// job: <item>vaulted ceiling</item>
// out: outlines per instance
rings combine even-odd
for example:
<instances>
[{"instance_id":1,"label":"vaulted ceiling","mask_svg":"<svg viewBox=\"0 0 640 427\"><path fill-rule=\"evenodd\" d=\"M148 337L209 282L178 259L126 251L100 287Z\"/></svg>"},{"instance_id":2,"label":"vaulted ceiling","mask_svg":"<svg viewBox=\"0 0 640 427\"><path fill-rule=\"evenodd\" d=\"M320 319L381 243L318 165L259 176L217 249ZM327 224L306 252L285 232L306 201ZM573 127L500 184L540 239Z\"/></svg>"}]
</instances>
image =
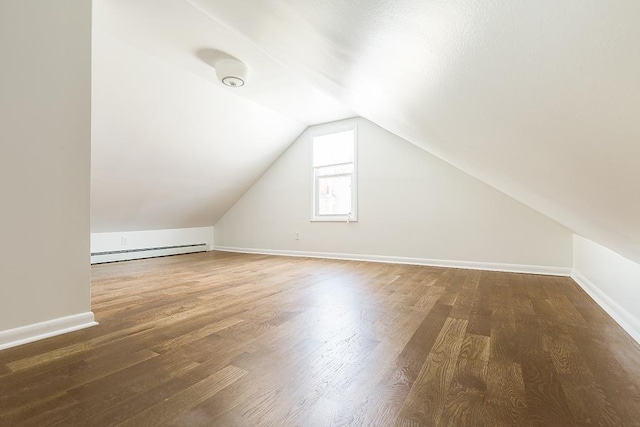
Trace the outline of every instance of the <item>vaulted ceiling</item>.
<instances>
[{"instance_id":1,"label":"vaulted ceiling","mask_svg":"<svg viewBox=\"0 0 640 427\"><path fill-rule=\"evenodd\" d=\"M101 0L95 2L96 30L113 37L209 85L207 98L224 100L224 111L245 111L239 103L254 104L264 118L271 114L278 118L256 133L272 135L270 150L243 171L243 180L229 172L228 180L240 179L223 203L213 203L225 210L305 125L359 114L438 156L575 231L640 262L640 94L639 3L632 0L605 2L593 0L538 1L464 0L264 0L260 1L172 0L149 1ZM206 48L221 50L244 60L255 71L247 91L230 94L217 84L206 59ZM248 135L225 133L223 123L202 130L202 143L241 144ZM127 137L134 146L137 135L133 131ZM209 156L217 157L218 148L212 148ZM247 125L256 119L246 116ZM126 115L136 115L132 108Z\"/></svg>"}]
</instances>

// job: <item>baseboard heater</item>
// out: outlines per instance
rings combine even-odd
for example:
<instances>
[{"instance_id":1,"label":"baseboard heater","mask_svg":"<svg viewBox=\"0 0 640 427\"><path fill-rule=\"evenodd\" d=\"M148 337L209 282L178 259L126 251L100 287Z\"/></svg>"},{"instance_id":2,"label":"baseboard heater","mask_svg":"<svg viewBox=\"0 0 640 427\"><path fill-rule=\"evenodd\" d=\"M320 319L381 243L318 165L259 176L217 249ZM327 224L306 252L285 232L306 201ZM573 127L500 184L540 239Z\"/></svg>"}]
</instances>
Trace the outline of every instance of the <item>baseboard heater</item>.
<instances>
[{"instance_id":1,"label":"baseboard heater","mask_svg":"<svg viewBox=\"0 0 640 427\"><path fill-rule=\"evenodd\" d=\"M170 246L112 251L96 252L91 253L91 264L107 263L110 262L148 258L199 252L203 252L207 250L207 243L200 243L202 244L197 244Z\"/></svg>"}]
</instances>

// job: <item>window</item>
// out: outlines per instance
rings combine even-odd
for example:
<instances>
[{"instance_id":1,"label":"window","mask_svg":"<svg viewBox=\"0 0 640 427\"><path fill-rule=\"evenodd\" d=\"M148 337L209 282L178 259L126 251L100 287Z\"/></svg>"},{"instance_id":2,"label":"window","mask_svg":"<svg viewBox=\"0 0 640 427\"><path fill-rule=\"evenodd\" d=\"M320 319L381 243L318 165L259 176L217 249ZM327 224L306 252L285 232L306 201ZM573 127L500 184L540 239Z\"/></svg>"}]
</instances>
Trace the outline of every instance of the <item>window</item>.
<instances>
[{"instance_id":1,"label":"window","mask_svg":"<svg viewBox=\"0 0 640 427\"><path fill-rule=\"evenodd\" d=\"M313 202L312 221L357 221L356 160L356 127L352 126L333 133L320 134L312 136L313 156Z\"/></svg>"}]
</instances>

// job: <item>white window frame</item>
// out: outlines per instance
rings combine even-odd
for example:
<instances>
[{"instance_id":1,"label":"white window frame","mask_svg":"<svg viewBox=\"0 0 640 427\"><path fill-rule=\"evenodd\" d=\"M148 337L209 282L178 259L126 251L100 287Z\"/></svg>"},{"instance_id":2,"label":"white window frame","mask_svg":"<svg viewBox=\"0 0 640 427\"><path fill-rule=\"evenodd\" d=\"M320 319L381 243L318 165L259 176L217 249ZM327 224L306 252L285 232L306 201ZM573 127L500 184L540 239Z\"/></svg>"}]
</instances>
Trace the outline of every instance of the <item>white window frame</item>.
<instances>
[{"instance_id":1,"label":"white window frame","mask_svg":"<svg viewBox=\"0 0 640 427\"><path fill-rule=\"evenodd\" d=\"M311 178L312 183L311 196L311 222L357 222L358 218L357 210L357 171L358 137L357 124L330 128L326 128L322 131L312 132L310 136L311 152ZM328 177L351 176L351 214L323 215L318 214L319 194L319 187L318 183L320 176L317 175L316 170L320 168L343 165L348 163L342 163L334 165L325 165L317 167L314 166L313 151L314 138L353 130L354 138L354 146L353 169L353 173L340 173L333 175L323 175L323 177Z\"/></svg>"}]
</instances>

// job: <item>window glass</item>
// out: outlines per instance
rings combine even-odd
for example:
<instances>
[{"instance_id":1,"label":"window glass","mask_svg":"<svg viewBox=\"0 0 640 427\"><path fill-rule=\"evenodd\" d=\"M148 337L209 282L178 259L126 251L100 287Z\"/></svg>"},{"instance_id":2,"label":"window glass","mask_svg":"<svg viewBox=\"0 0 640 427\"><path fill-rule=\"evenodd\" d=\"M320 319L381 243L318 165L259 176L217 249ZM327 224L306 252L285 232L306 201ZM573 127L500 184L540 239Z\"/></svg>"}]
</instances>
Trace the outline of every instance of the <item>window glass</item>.
<instances>
[{"instance_id":1,"label":"window glass","mask_svg":"<svg viewBox=\"0 0 640 427\"><path fill-rule=\"evenodd\" d=\"M343 175L323 177L318 177L318 198L319 196L318 211L318 215L348 215L351 211L351 174Z\"/></svg>"},{"instance_id":2,"label":"window glass","mask_svg":"<svg viewBox=\"0 0 640 427\"><path fill-rule=\"evenodd\" d=\"M326 135L318 136L313 138L313 151L314 167L321 166L353 162L354 156L354 128L346 131Z\"/></svg>"}]
</instances>

